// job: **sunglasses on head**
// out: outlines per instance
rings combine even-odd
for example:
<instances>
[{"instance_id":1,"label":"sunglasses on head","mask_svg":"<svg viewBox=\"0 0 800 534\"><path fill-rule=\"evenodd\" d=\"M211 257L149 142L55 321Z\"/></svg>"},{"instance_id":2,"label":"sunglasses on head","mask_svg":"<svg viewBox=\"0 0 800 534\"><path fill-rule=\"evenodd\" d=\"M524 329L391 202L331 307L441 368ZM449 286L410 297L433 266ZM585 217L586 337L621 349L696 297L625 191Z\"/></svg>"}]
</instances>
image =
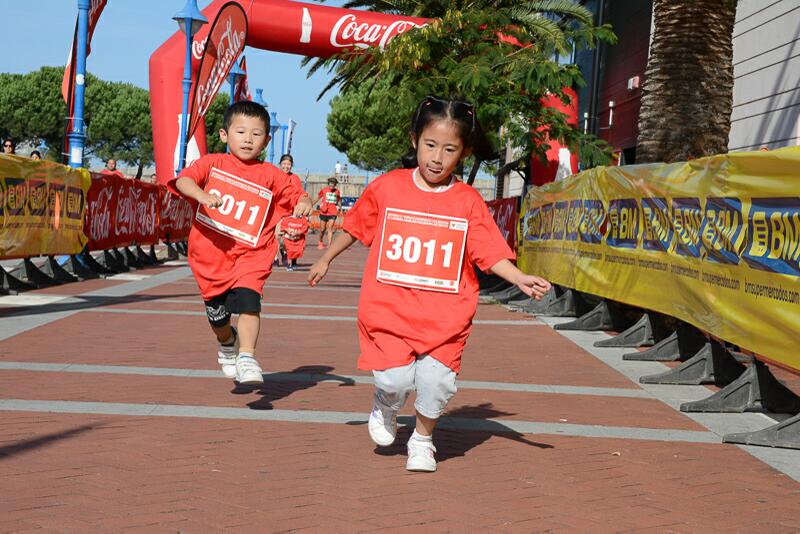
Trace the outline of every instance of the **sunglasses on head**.
<instances>
[{"instance_id":1,"label":"sunglasses on head","mask_svg":"<svg viewBox=\"0 0 800 534\"><path fill-rule=\"evenodd\" d=\"M471 124L471 128L474 132L476 124L474 105L468 102L457 100L450 100L442 99L432 95L428 95L420 106L420 110L427 106L436 112L443 112L449 104L452 104L452 113L454 118L458 118L467 119Z\"/></svg>"}]
</instances>

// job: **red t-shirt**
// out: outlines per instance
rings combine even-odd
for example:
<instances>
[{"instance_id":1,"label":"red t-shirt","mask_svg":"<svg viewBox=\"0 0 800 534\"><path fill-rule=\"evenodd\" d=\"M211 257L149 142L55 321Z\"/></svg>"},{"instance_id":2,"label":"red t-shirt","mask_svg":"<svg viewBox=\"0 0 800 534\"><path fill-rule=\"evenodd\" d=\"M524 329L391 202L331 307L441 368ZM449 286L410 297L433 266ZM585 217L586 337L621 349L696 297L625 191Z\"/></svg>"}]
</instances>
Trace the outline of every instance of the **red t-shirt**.
<instances>
[{"instance_id":1,"label":"red t-shirt","mask_svg":"<svg viewBox=\"0 0 800 534\"><path fill-rule=\"evenodd\" d=\"M308 220L304 217L285 217L281 223L281 227L284 234L284 246L287 252L288 259L299 259L302 255L304 251L306 238L306 234L309 228Z\"/></svg>"},{"instance_id":2,"label":"red t-shirt","mask_svg":"<svg viewBox=\"0 0 800 534\"><path fill-rule=\"evenodd\" d=\"M116 176L122 178L126 178L126 177L121 171L117 170L114 170L104 169L100 171L100 174L105 175Z\"/></svg>"},{"instance_id":3,"label":"red t-shirt","mask_svg":"<svg viewBox=\"0 0 800 534\"><path fill-rule=\"evenodd\" d=\"M320 205L320 215L336 215L338 211L338 205L341 200L341 193L339 189L334 190L329 186L322 189L318 194L318 198L323 199Z\"/></svg>"},{"instance_id":4,"label":"red t-shirt","mask_svg":"<svg viewBox=\"0 0 800 534\"><path fill-rule=\"evenodd\" d=\"M280 218L276 213L289 213L305 193L287 174L271 164L258 161L245 162L229 154L209 154L197 160L167 184L172 189L178 177L188 177L195 181L201 189L205 187L213 172L249 182L270 191L272 196L265 218L252 217L258 226L263 219L263 225L252 243L243 242L199 222L197 213L190 230L188 261L204 299L208 300L234 287L243 287L251 289L261 294L265 280L271 272L272 262L277 250L277 243L274 237L274 229ZM241 211L245 219L253 216L255 208L247 209L243 203ZM231 203L229 213L236 213L239 205Z\"/></svg>"},{"instance_id":5,"label":"red t-shirt","mask_svg":"<svg viewBox=\"0 0 800 534\"><path fill-rule=\"evenodd\" d=\"M424 191L414 183L413 170L401 169L385 174L370 183L352 209L346 214L343 225L344 230L371 248L365 268L359 302L358 321L361 355L357 366L365 370L383 370L408 364L418 355L428 354L456 372L460 371L461 357L477 306L479 287L474 266L486 271L501 260L515 258L490 214L484 201L474 188L457 181L443 192Z\"/></svg>"}]
</instances>

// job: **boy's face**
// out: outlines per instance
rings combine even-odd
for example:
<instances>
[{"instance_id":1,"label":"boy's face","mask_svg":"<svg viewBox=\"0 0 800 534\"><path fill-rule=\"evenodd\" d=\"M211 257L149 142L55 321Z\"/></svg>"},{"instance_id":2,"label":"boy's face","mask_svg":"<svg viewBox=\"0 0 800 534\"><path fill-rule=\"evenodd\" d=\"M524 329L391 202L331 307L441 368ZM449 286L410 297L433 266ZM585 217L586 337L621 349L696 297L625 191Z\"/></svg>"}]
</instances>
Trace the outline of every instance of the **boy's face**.
<instances>
[{"instance_id":1,"label":"boy's face","mask_svg":"<svg viewBox=\"0 0 800 534\"><path fill-rule=\"evenodd\" d=\"M232 117L231 123L227 131L222 128L219 133L221 141L226 143L230 149L230 153L242 161L248 161L256 159L266 146L269 141L270 137L267 132L265 123L259 118L237 114Z\"/></svg>"}]
</instances>

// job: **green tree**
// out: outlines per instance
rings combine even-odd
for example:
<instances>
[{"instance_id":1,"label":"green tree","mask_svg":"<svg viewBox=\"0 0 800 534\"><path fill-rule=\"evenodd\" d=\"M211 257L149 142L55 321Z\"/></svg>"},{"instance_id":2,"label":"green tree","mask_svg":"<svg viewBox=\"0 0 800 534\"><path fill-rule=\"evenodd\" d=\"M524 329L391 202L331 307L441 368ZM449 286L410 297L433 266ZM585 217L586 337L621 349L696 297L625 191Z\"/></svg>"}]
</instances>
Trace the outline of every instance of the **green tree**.
<instances>
[{"instance_id":1,"label":"green tree","mask_svg":"<svg viewBox=\"0 0 800 534\"><path fill-rule=\"evenodd\" d=\"M365 170L376 171L384 171L396 166L401 157L410 146L406 125L409 115L404 113L402 109L394 105L391 89L385 81L379 81L373 86L363 85L333 98L331 102L331 111L327 117L327 134L329 143L338 150L346 154L350 162Z\"/></svg>"},{"instance_id":2,"label":"green tree","mask_svg":"<svg viewBox=\"0 0 800 534\"><path fill-rule=\"evenodd\" d=\"M733 30L736 14L736 0L655 0L653 39L642 91L642 100L639 118L639 134L636 155L636 162L672 162L727 152L731 121L733 90Z\"/></svg>"},{"instance_id":3,"label":"green tree","mask_svg":"<svg viewBox=\"0 0 800 534\"><path fill-rule=\"evenodd\" d=\"M226 150L226 144L221 141L219 137L219 131L223 125L223 119L224 113L229 105L230 95L223 93L219 93L215 97L207 112L205 117L206 131L206 138L208 153L224 153Z\"/></svg>"},{"instance_id":4,"label":"green tree","mask_svg":"<svg viewBox=\"0 0 800 534\"><path fill-rule=\"evenodd\" d=\"M351 1L350 6L409 15L432 17L430 24L394 38L385 50L374 48L346 52L334 58L315 61L309 70L309 75L323 68L333 72L333 77L325 90L338 85L345 94L364 85L371 86L378 77L392 87L394 106L408 118L418 102L427 94L463 97L476 104L480 121L496 148L507 142L525 149L519 162L525 162L533 152L543 155L549 146L547 138L557 138L573 149L579 149L582 157L589 164L606 162L609 155L606 144L567 124L563 114L542 105L541 100L548 93L557 95L566 101L565 88L584 85L584 80L576 65L558 63L557 58L571 53L574 47L594 47L599 39L613 44L615 37L608 26L593 26L591 13L576 2L569 0L547 0L523 2L504 0L417 1L401 0L394 2ZM496 137L502 125L506 133L501 140Z\"/></svg>"}]
</instances>

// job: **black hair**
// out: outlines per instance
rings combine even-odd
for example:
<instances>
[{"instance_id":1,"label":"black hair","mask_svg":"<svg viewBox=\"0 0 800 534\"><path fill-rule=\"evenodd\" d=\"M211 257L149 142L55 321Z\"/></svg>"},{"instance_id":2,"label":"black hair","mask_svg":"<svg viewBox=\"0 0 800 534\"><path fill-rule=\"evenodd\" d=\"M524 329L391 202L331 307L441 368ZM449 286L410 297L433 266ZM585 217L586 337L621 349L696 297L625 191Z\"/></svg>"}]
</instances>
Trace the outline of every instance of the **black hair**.
<instances>
[{"instance_id":1,"label":"black hair","mask_svg":"<svg viewBox=\"0 0 800 534\"><path fill-rule=\"evenodd\" d=\"M270 118L268 113L264 107L254 102L243 100L230 105L225 111L223 119L223 129L227 131L235 115L242 115L248 117L258 118L264 122L266 133L269 134L270 124Z\"/></svg>"},{"instance_id":2,"label":"black hair","mask_svg":"<svg viewBox=\"0 0 800 534\"><path fill-rule=\"evenodd\" d=\"M496 158L495 154L481 127L476 115L476 110L470 102L460 99L445 99L435 96L428 96L419 104L411 118L410 133L417 143L422 132L428 125L437 120L446 120L455 124L465 151L470 149L477 159L485 162ZM414 168L418 166L415 148L402 157L402 164L404 168Z\"/></svg>"},{"instance_id":3,"label":"black hair","mask_svg":"<svg viewBox=\"0 0 800 534\"><path fill-rule=\"evenodd\" d=\"M327 179L327 183L331 184L335 184L338 185L338 179L334 176L332 176Z\"/></svg>"},{"instance_id":4,"label":"black hair","mask_svg":"<svg viewBox=\"0 0 800 534\"><path fill-rule=\"evenodd\" d=\"M30 154L31 159L34 155L35 155L39 157L41 160L41 155L39 151L37 150L33 150Z\"/></svg>"},{"instance_id":5,"label":"black hair","mask_svg":"<svg viewBox=\"0 0 800 534\"><path fill-rule=\"evenodd\" d=\"M288 159L292 165L294 164L293 157L289 154L284 154L280 157L279 162L279 163L283 163L281 162L287 159Z\"/></svg>"}]
</instances>

